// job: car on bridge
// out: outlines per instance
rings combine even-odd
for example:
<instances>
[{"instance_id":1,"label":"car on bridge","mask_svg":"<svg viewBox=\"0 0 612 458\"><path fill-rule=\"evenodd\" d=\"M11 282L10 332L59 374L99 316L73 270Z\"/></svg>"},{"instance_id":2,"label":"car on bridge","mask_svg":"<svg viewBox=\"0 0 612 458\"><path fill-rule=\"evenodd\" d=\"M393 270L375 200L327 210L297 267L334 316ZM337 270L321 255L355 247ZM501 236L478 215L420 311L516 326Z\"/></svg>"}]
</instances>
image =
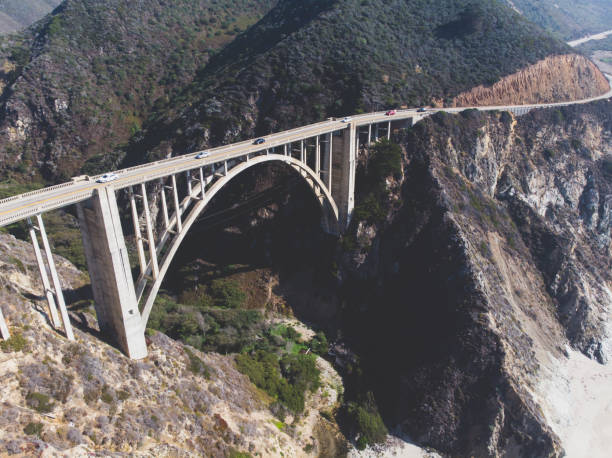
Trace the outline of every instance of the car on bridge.
<instances>
[{"instance_id":1,"label":"car on bridge","mask_svg":"<svg viewBox=\"0 0 612 458\"><path fill-rule=\"evenodd\" d=\"M346 117L344 118L343 118L341 122L346 123L350 122L352 118L350 117Z\"/></svg>"},{"instance_id":2,"label":"car on bridge","mask_svg":"<svg viewBox=\"0 0 612 458\"><path fill-rule=\"evenodd\" d=\"M397 113L395 109L392 109L385 112L386 117L387 116L391 116L396 114Z\"/></svg>"},{"instance_id":3,"label":"car on bridge","mask_svg":"<svg viewBox=\"0 0 612 458\"><path fill-rule=\"evenodd\" d=\"M262 144L266 141L265 140L264 138L260 138L256 140L252 143L256 145Z\"/></svg>"},{"instance_id":4,"label":"car on bridge","mask_svg":"<svg viewBox=\"0 0 612 458\"><path fill-rule=\"evenodd\" d=\"M210 156L211 153L207 151L205 151L198 153L195 157L195 159L202 159Z\"/></svg>"},{"instance_id":5,"label":"car on bridge","mask_svg":"<svg viewBox=\"0 0 612 458\"><path fill-rule=\"evenodd\" d=\"M105 183L113 181L117 179L118 177L119 176L115 173L111 172L104 174L97 178L96 182L101 183Z\"/></svg>"},{"instance_id":6,"label":"car on bridge","mask_svg":"<svg viewBox=\"0 0 612 458\"><path fill-rule=\"evenodd\" d=\"M425 112L427 111L425 107L421 107L416 110L418 112Z\"/></svg>"}]
</instances>

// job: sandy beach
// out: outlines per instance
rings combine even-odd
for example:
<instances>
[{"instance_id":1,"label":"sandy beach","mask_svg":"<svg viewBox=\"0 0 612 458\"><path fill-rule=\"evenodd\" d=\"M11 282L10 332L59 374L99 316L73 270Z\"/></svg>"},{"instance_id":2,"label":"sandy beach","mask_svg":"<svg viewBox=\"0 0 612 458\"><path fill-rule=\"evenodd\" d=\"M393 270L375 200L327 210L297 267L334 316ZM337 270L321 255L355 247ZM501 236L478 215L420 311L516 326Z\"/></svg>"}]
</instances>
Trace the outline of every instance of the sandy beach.
<instances>
[{"instance_id":1,"label":"sandy beach","mask_svg":"<svg viewBox=\"0 0 612 458\"><path fill-rule=\"evenodd\" d=\"M558 361L549 379L540 386L540 392L543 410L550 425L561 440L568 458L607 458L611 456L612 445L612 364L602 365L573 350L568 350L569 358Z\"/></svg>"}]
</instances>

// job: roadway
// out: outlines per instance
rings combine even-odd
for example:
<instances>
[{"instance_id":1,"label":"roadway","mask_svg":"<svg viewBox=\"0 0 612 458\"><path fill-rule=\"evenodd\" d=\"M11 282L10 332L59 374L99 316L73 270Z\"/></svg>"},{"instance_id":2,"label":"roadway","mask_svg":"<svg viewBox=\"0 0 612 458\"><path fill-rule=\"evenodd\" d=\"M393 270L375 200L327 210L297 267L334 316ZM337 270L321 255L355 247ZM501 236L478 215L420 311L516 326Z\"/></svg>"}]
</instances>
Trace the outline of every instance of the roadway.
<instances>
[{"instance_id":1,"label":"roadway","mask_svg":"<svg viewBox=\"0 0 612 458\"><path fill-rule=\"evenodd\" d=\"M116 171L118 178L110 183L98 183L94 181L100 176L95 176L81 181L77 180L45 188L0 200L0 227L39 213L63 207L90 198L97 188L109 186L119 189L183 172L245 156L246 154L260 152L266 149L291 143L347 128L353 122L357 127L370 124L427 116L439 111L458 112L471 108L482 110L525 110L589 102L612 97L612 88L605 95L577 101L544 104L428 109L426 113L418 113L415 108L399 110L392 116L386 116L384 111L352 116L348 124L338 119L333 119L265 136L265 143L261 145L254 145L252 140L245 141L208 149L210 156L202 159L195 159L196 152ZM607 76L612 82L612 77Z\"/></svg>"}]
</instances>

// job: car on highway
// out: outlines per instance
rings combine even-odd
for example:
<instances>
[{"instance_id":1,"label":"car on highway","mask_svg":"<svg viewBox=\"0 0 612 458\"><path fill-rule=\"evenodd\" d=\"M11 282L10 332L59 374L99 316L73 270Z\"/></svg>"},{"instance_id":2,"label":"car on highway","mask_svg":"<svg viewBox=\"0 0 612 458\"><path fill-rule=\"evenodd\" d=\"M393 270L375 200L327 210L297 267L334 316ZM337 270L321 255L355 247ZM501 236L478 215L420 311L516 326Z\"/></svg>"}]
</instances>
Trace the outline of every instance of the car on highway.
<instances>
[{"instance_id":1,"label":"car on highway","mask_svg":"<svg viewBox=\"0 0 612 458\"><path fill-rule=\"evenodd\" d=\"M417 109L417 112L425 112L427 111L426 108L422 107L421 107Z\"/></svg>"},{"instance_id":2,"label":"car on highway","mask_svg":"<svg viewBox=\"0 0 612 458\"><path fill-rule=\"evenodd\" d=\"M266 141L265 140L264 138L260 138L256 140L252 143L256 145L262 144Z\"/></svg>"},{"instance_id":3,"label":"car on highway","mask_svg":"<svg viewBox=\"0 0 612 458\"><path fill-rule=\"evenodd\" d=\"M198 153L195 157L195 159L202 159L210 156L211 153L207 151L205 151Z\"/></svg>"},{"instance_id":4,"label":"car on highway","mask_svg":"<svg viewBox=\"0 0 612 458\"><path fill-rule=\"evenodd\" d=\"M385 113L386 116L391 116L396 114L396 110L394 109L390 110L389 110L386 112Z\"/></svg>"},{"instance_id":5,"label":"car on highway","mask_svg":"<svg viewBox=\"0 0 612 458\"><path fill-rule=\"evenodd\" d=\"M96 182L101 183L105 183L116 180L118 177L117 173L110 172L102 175L96 179Z\"/></svg>"},{"instance_id":6,"label":"car on highway","mask_svg":"<svg viewBox=\"0 0 612 458\"><path fill-rule=\"evenodd\" d=\"M346 123L350 122L352 118L350 117L346 117L342 119L341 122Z\"/></svg>"}]
</instances>

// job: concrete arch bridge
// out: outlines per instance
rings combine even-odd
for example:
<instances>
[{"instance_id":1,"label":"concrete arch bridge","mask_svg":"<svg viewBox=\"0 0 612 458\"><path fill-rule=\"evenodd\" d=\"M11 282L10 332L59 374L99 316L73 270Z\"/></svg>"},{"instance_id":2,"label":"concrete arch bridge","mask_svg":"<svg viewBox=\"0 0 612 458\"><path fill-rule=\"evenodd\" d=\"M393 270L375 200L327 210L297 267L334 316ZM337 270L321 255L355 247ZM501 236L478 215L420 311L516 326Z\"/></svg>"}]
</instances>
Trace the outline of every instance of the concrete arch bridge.
<instances>
[{"instance_id":1,"label":"concrete arch bridge","mask_svg":"<svg viewBox=\"0 0 612 458\"><path fill-rule=\"evenodd\" d=\"M192 153L116 171L116 180L99 183L100 176L74 178L69 182L0 200L0 227L22 220L28 220L32 242L52 324L70 340L74 337L42 217L44 212L76 204L100 330L110 336L128 357L138 359L147 355L144 333L155 298L177 250L194 223L210 201L227 183L244 171L256 165L271 162L283 163L294 169L309 185L322 208L322 226L328 233L339 234L348 226L354 206L356 159L361 146L390 136L393 130L409 126L439 110L405 109L388 116L383 112L370 113L339 120L333 119L266 136L263 143L248 141L212 148L202 155ZM117 198L120 193L127 193L132 224L130 230L135 237L138 257L138 276L133 278ZM566 105L561 103L540 105L478 108L482 110L509 110L520 116L533 108ZM155 230L150 204L153 198L160 203L161 230ZM9 331L0 309L0 332L5 339L9 337ZM610 98L611 91L598 98ZM454 113L466 108L445 110ZM584 103L592 99L572 103Z\"/></svg>"}]
</instances>

